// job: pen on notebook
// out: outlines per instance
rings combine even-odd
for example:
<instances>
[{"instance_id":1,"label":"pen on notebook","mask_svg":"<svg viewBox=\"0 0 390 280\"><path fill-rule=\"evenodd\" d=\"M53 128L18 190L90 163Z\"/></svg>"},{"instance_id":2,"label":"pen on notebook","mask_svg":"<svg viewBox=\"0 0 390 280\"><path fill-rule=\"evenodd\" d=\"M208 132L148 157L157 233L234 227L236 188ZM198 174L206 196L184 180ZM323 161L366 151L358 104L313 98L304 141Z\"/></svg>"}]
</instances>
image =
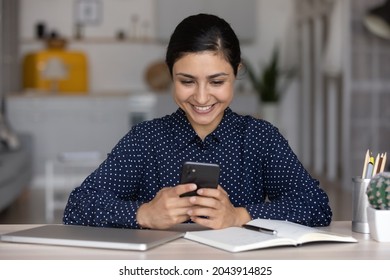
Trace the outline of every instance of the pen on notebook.
<instances>
[{"instance_id":1,"label":"pen on notebook","mask_svg":"<svg viewBox=\"0 0 390 280\"><path fill-rule=\"evenodd\" d=\"M275 230L262 227L251 225L245 224L241 226L246 229L260 232L268 234L275 235L277 234L277 231Z\"/></svg>"}]
</instances>

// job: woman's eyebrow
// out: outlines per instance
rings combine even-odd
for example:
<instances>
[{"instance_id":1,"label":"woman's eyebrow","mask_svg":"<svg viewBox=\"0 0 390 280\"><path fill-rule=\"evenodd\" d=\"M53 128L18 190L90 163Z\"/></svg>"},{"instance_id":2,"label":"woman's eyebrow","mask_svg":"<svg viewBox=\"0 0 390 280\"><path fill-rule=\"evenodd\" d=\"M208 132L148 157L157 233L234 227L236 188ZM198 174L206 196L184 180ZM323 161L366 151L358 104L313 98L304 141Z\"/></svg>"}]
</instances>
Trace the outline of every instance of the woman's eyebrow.
<instances>
[{"instance_id":1,"label":"woman's eyebrow","mask_svg":"<svg viewBox=\"0 0 390 280\"><path fill-rule=\"evenodd\" d=\"M211 79L216 78L222 76L228 76L230 75L224 72L219 72L221 73L218 73L207 76L208 79ZM175 76L183 76L189 78L197 78L194 76L186 73L182 73L180 72L175 74L177 75Z\"/></svg>"},{"instance_id":2,"label":"woman's eyebrow","mask_svg":"<svg viewBox=\"0 0 390 280\"><path fill-rule=\"evenodd\" d=\"M221 73L218 73L208 76L209 79L217 78L223 76L229 76L229 74L224 72L219 72Z\"/></svg>"},{"instance_id":3,"label":"woman's eyebrow","mask_svg":"<svg viewBox=\"0 0 390 280\"><path fill-rule=\"evenodd\" d=\"M179 72L179 73L174 74L177 76L183 76L189 78L195 78L195 77L189 74Z\"/></svg>"}]
</instances>

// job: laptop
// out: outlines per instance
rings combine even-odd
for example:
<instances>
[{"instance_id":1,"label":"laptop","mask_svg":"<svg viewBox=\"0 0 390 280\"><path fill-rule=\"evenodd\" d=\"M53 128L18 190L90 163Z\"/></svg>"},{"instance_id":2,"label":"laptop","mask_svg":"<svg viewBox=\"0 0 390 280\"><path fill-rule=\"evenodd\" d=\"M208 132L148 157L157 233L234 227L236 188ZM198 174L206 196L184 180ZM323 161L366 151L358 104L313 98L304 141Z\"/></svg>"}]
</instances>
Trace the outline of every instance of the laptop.
<instances>
[{"instance_id":1,"label":"laptop","mask_svg":"<svg viewBox=\"0 0 390 280\"><path fill-rule=\"evenodd\" d=\"M26 243L69 246L86 247L110 249L133 250L144 251L149 249L176 239L181 237L185 234L183 232L155 230L128 229L93 227L89 226L67 225L45 225L25 230L17 231L1 235L0 240L5 242Z\"/></svg>"}]
</instances>

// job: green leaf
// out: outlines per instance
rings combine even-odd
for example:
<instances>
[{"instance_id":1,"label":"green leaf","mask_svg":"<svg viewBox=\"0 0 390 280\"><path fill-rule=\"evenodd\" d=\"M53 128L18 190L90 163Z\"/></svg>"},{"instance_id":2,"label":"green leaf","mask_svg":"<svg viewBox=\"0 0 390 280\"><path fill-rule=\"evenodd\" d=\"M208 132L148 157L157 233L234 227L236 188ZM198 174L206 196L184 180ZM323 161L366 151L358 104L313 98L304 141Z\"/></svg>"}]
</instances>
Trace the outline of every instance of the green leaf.
<instances>
[{"instance_id":1,"label":"green leaf","mask_svg":"<svg viewBox=\"0 0 390 280\"><path fill-rule=\"evenodd\" d=\"M278 48L274 48L270 61L267 63L259 74L256 73L254 69L251 65L249 61L244 61L250 81L251 81L253 89L255 90L259 97L261 101L266 102L277 102L281 99L282 94L286 89L288 84L292 79L295 75L295 71L286 71L286 73L282 72L279 65L279 52ZM285 75L285 79L281 82L281 77ZM283 84L283 87L280 85Z\"/></svg>"}]
</instances>

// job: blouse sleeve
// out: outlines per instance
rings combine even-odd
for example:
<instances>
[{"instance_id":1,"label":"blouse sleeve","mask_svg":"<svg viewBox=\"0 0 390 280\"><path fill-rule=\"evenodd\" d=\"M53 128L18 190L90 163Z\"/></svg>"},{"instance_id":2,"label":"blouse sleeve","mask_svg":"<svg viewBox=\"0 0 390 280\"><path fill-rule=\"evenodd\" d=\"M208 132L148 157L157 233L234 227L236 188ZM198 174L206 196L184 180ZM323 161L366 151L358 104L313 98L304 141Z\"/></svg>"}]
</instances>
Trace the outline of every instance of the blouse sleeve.
<instances>
[{"instance_id":1,"label":"blouse sleeve","mask_svg":"<svg viewBox=\"0 0 390 280\"><path fill-rule=\"evenodd\" d=\"M141 145L135 128L119 141L105 161L91 174L87 177L81 185L73 190L70 195L64 212L63 221L64 224L72 224L96 226L139 228L136 218L136 213L141 203L137 198L137 191L142 173L141 158Z\"/></svg>"},{"instance_id":2,"label":"blouse sleeve","mask_svg":"<svg viewBox=\"0 0 390 280\"><path fill-rule=\"evenodd\" d=\"M292 150L286 140L275 127L271 127L266 146L262 152L262 163L263 189L266 196L266 202L258 204L248 205L246 207L252 218L264 218L286 220L309 226L326 226L330 224L332 215L327 194L319 187L319 181L313 179L305 169Z\"/></svg>"}]
</instances>

